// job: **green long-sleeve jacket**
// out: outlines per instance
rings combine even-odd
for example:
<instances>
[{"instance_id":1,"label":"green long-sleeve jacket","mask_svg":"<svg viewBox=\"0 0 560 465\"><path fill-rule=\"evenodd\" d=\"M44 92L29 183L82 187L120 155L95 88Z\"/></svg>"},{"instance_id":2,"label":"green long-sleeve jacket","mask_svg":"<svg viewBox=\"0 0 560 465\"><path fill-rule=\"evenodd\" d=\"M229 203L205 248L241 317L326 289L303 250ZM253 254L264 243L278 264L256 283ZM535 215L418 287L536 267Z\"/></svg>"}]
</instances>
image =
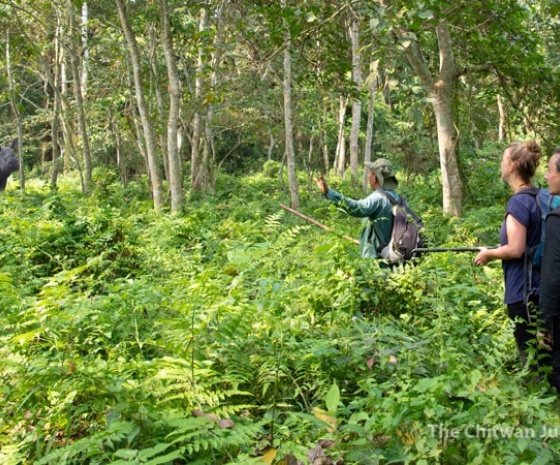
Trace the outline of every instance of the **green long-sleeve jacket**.
<instances>
[{"instance_id":1,"label":"green long-sleeve jacket","mask_svg":"<svg viewBox=\"0 0 560 465\"><path fill-rule=\"evenodd\" d=\"M380 249L386 245L389 241L391 236L392 222L392 206L389 200L380 193L383 189L378 189L363 199L355 200L344 196L333 189L329 188L325 196L328 200L337 204L342 207L345 212L351 216L363 218L363 226L360 237L360 252L363 257L372 258L378 258ZM393 190L386 190L396 201L399 197Z\"/></svg>"}]
</instances>

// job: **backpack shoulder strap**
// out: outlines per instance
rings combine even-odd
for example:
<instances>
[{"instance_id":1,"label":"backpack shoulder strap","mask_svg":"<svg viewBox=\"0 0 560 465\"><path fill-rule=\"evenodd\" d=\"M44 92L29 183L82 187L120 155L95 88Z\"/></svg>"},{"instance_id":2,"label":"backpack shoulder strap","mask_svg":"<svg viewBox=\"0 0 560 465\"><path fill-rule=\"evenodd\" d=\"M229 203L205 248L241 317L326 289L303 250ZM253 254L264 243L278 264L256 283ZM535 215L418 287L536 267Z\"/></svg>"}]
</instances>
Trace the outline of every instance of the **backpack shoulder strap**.
<instances>
[{"instance_id":1,"label":"backpack shoulder strap","mask_svg":"<svg viewBox=\"0 0 560 465\"><path fill-rule=\"evenodd\" d=\"M541 206L541 210L542 210L542 206L545 206L546 211L550 211L553 200L553 196L549 193L548 189L541 188L538 193L539 205Z\"/></svg>"},{"instance_id":2,"label":"backpack shoulder strap","mask_svg":"<svg viewBox=\"0 0 560 465\"><path fill-rule=\"evenodd\" d=\"M560 207L556 207L558 208L553 209L548 213L547 217L551 215L558 216L560 216Z\"/></svg>"},{"instance_id":3,"label":"backpack shoulder strap","mask_svg":"<svg viewBox=\"0 0 560 465\"><path fill-rule=\"evenodd\" d=\"M397 193L397 199L396 199L386 191L381 190L378 192L391 202L392 205L401 205L402 207L403 203L402 199Z\"/></svg>"},{"instance_id":4,"label":"backpack shoulder strap","mask_svg":"<svg viewBox=\"0 0 560 465\"><path fill-rule=\"evenodd\" d=\"M539 244L533 247L526 247L523 257L524 265L523 295L525 304L528 304L530 296L538 292L538 288L534 288L532 283L533 269L533 262L534 256L537 251ZM531 195L534 199L542 221L543 208L541 206L541 201L545 201L544 205L546 208L546 192L541 192L544 190L533 186L522 189L513 195L520 195L522 194Z\"/></svg>"},{"instance_id":5,"label":"backpack shoulder strap","mask_svg":"<svg viewBox=\"0 0 560 465\"><path fill-rule=\"evenodd\" d=\"M407 213L411 215L411 216L417 224L423 227L423 222L418 215L416 215L400 195L397 194L397 199L393 198L388 192L380 190L380 193L390 201L394 205L402 206L406 209Z\"/></svg>"}]
</instances>

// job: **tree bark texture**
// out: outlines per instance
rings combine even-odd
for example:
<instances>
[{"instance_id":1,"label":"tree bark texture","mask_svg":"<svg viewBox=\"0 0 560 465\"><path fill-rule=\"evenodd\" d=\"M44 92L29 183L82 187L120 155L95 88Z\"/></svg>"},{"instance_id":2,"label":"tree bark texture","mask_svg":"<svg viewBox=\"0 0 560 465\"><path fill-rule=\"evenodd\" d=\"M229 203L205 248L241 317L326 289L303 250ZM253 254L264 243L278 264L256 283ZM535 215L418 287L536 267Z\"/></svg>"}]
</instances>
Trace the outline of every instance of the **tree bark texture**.
<instances>
[{"instance_id":1,"label":"tree bark texture","mask_svg":"<svg viewBox=\"0 0 560 465\"><path fill-rule=\"evenodd\" d=\"M93 168L90 150L86 119L82 89L82 75L79 68L77 37L75 19L75 10L71 1L67 2L68 28L69 59L74 83L74 96L76 104L77 115L80 137L81 137L84 173L83 180L83 188L84 194L88 194L91 188Z\"/></svg>"},{"instance_id":2,"label":"tree bark texture","mask_svg":"<svg viewBox=\"0 0 560 465\"><path fill-rule=\"evenodd\" d=\"M411 41L407 49L407 59L427 92L432 104L436 120L443 195L443 209L445 213L454 216L461 216L462 187L456 149L457 137L454 125L454 118L452 108L452 100L455 83L457 76L454 60L450 33L446 22L442 20L436 28L440 60L439 73L437 77L433 77L416 41Z\"/></svg>"},{"instance_id":3,"label":"tree bark texture","mask_svg":"<svg viewBox=\"0 0 560 465\"><path fill-rule=\"evenodd\" d=\"M335 171L339 176L344 177L346 166L346 133L345 128L346 114L346 110L349 99L342 95L339 96L338 125L338 134L334 167Z\"/></svg>"},{"instance_id":4,"label":"tree bark texture","mask_svg":"<svg viewBox=\"0 0 560 465\"><path fill-rule=\"evenodd\" d=\"M349 141L350 155L350 169L353 180L357 181L359 178L359 143L360 127L362 107L361 99L358 97L352 98L352 123ZM350 32L352 47L352 78L355 88L355 92L361 92L362 78L359 28L358 19L353 15L351 22Z\"/></svg>"},{"instance_id":5,"label":"tree bark texture","mask_svg":"<svg viewBox=\"0 0 560 465\"><path fill-rule=\"evenodd\" d=\"M373 136L374 138L373 130L374 120L375 102L376 82L372 79L369 85L368 106L368 113L366 135L364 155L364 163L372 161L373 149ZM363 185L364 192L369 191L368 173L368 169L364 170Z\"/></svg>"},{"instance_id":6,"label":"tree bark texture","mask_svg":"<svg viewBox=\"0 0 560 465\"><path fill-rule=\"evenodd\" d=\"M24 191L25 185L24 168L24 164L22 161L22 156L23 133L16 98L15 83L13 77L11 58L10 43L11 41L9 29L6 34L6 43L5 47L6 63L6 71L10 96L10 102L16 122L16 127L18 139L17 149L18 151L18 159L20 160L19 167L20 189Z\"/></svg>"},{"instance_id":7,"label":"tree bark texture","mask_svg":"<svg viewBox=\"0 0 560 465\"><path fill-rule=\"evenodd\" d=\"M150 178L155 211L160 212L164 206L161 176L159 171L156 147L151 120L143 92L143 80L141 70L140 54L135 36L129 23L124 5L123 0L116 0L116 4L121 24L126 41L128 50L132 64L136 99L142 123L143 135L145 140Z\"/></svg>"},{"instance_id":8,"label":"tree bark texture","mask_svg":"<svg viewBox=\"0 0 560 465\"><path fill-rule=\"evenodd\" d=\"M167 143L169 174L169 179L171 195L171 211L176 214L181 213L183 206L182 181L182 171L178 148L178 129L182 95L178 69L173 48L173 44L169 24L169 18L170 14L167 2L166 0L159 0L160 18L162 30L162 42L167 69L169 98L169 111L167 125Z\"/></svg>"},{"instance_id":9,"label":"tree bark texture","mask_svg":"<svg viewBox=\"0 0 560 465\"><path fill-rule=\"evenodd\" d=\"M192 145L191 154L191 186L193 190L203 191L209 188L209 176L208 167L204 156L204 152L201 152L201 143L204 137L204 120L202 108L202 99L204 75L204 42L200 41L199 46L195 82L195 93L196 109L193 119ZM207 27L208 14L205 6L202 6L200 11L199 26L199 31L202 36Z\"/></svg>"},{"instance_id":10,"label":"tree bark texture","mask_svg":"<svg viewBox=\"0 0 560 465\"><path fill-rule=\"evenodd\" d=\"M285 47L283 57L283 88L285 135L285 146L288 174L288 178L291 202L291 207L295 209L299 209L299 197L294 148L293 131L292 99L291 90L291 50L290 52L291 43L290 32L286 28L285 39Z\"/></svg>"}]
</instances>

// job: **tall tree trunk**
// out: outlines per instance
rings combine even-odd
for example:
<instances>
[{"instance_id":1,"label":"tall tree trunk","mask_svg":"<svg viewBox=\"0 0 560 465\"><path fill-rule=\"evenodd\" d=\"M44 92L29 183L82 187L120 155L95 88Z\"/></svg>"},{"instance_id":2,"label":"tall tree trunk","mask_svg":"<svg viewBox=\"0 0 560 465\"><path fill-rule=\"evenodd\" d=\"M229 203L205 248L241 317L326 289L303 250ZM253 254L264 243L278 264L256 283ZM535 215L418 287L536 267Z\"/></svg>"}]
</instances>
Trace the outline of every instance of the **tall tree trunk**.
<instances>
[{"instance_id":1,"label":"tall tree trunk","mask_svg":"<svg viewBox=\"0 0 560 465\"><path fill-rule=\"evenodd\" d=\"M19 167L20 189L24 191L25 185L24 166L22 154L23 138L23 133L21 124L20 115L17 104L16 92L12 69L11 60L10 42L11 42L10 33L9 29L6 34L5 55L6 53L6 71L8 82L10 97L10 102L16 123L17 136L18 140L17 148L18 152L18 159L20 160Z\"/></svg>"},{"instance_id":2,"label":"tall tree trunk","mask_svg":"<svg viewBox=\"0 0 560 465\"><path fill-rule=\"evenodd\" d=\"M164 205L161 176L159 171L156 147L150 115L144 98L140 56L136 39L128 21L125 8L122 0L116 0L116 4L120 20L133 68L134 81L136 100L142 123L143 134L146 147L147 156L155 211L160 212Z\"/></svg>"},{"instance_id":3,"label":"tall tree trunk","mask_svg":"<svg viewBox=\"0 0 560 465\"><path fill-rule=\"evenodd\" d=\"M143 159L149 176L150 176L149 167L148 157L143 133L141 124L137 116L137 107L133 100L126 103L131 107L125 112L130 116L130 122L134 129L136 144L138 149L141 154ZM132 75L132 69L131 65L126 67L128 85L130 89L134 89L134 79Z\"/></svg>"},{"instance_id":4,"label":"tall tree trunk","mask_svg":"<svg viewBox=\"0 0 560 465\"><path fill-rule=\"evenodd\" d=\"M160 79L160 74L159 59L157 53L159 49L159 41L158 37L160 33L157 24L151 23L149 28L148 39L149 58L148 61L151 69L150 82L150 94L155 95L157 112L157 121L158 127L167 127L168 114L166 117L165 103L163 94L161 90ZM165 150L162 157L164 174L164 179L169 180L169 166L167 150ZM158 131L159 146L163 148L168 148L167 135L167 131Z\"/></svg>"},{"instance_id":5,"label":"tall tree trunk","mask_svg":"<svg viewBox=\"0 0 560 465\"><path fill-rule=\"evenodd\" d=\"M182 174L181 161L179 155L177 143L178 139L178 130L181 100L182 96L179 78L179 74L175 56L173 49L173 44L169 24L169 18L170 14L167 2L166 0L159 0L162 41L167 70L169 90L170 105L167 126L167 142L169 173L169 178L171 194L171 212L177 214L182 212L183 204L182 181Z\"/></svg>"},{"instance_id":6,"label":"tall tree trunk","mask_svg":"<svg viewBox=\"0 0 560 465\"><path fill-rule=\"evenodd\" d=\"M65 165L75 166L78 171L82 188L82 192L87 192L83 168L74 141L76 137L72 126L69 121L71 117L71 111L69 103L68 105L67 95L59 93L61 108L61 123L64 136L63 140L64 144L64 154L67 159L65 161Z\"/></svg>"},{"instance_id":7,"label":"tall tree trunk","mask_svg":"<svg viewBox=\"0 0 560 465\"><path fill-rule=\"evenodd\" d=\"M440 57L439 73L437 79L433 77L416 41L410 41L407 50L407 57L411 65L431 99L437 126L440 165L441 169L443 188L443 209L445 213L454 216L461 216L462 186L456 149L456 135L452 107L453 92L457 75L454 60L450 34L446 22L442 21L436 28Z\"/></svg>"},{"instance_id":8,"label":"tall tree trunk","mask_svg":"<svg viewBox=\"0 0 560 465\"><path fill-rule=\"evenodd\" d=\"M203 115L200 109L202 105L203 80L204 72L204 42L200 41L199 46L195 82L195 95L196 109L193 119L192 145L191 152L191 189L200 191L208 189L209 179L208 167L206 161L201 154L201 142L204 136L203 119ZM199 27L199 31L202 35L206 29L208 13L205 4L200 9Z\"/></svg>"},{"instance_id":9,"label":"tall tree trunk","mask_svg":"<svg viewBox=\"0 0 560 465\"><path fill-rule=\"evenodd\" d=\"M59 139L60 114L61 110L60 98L57 91L54 96L54 101L51 125L52 163L52 169L50 181L50 185L52 189L57 189L58 175L61 169L60 165L62 161L59 151L60 150Z\"/></svg>"},{"instance_id":10,"label":"tall tree trunk","mask_svg":"<svg viewBox=\"0 0 560 465\"><path fill-rule=\"evenodd\" d=\"M501 143L504 139L505 117L505 113L502 100L501 95L497 94L497 102L499 114L498 133L498 139Z\"/></svg>"},{"instance_id":11,"label":"tall tree trunk","mask_svg":"<svg viewBox=\"0 0 560 465\"><path fill-rule=\"evenodd\" d=\"M218 85L220 64L223 46L222 39L223 32L222 19L225 1L221 1L213 13L215 35L212 50L212 57L211 61L209 86L210 92L215 92ZM208 99L205 122L205 134L203 150L203 159L207 167L209 179L211 180L213 189L215 184L215 178L216 156L214 148L213 122L214 120L214 106L212 103L212 99Z\"/></svg>"},{"instance_id":12,"label":"tall tree trunk","mask_svg":"<svg viewBox=\"0 0 560 465\"><path fill-rule=\"evenodd\" d=\"M128 184L128 168L123 148L122 138L119 126L117 119L113 118L111 122L112 133L114 140L115 145L117 166L121 179L122 185L126 188Z\"/></svg>"},{"instance_id":13,"label":"tall tree trunk","mask_svg":"<svg viewBox=\"0 0 560 465\"><path fill-rule=\"evenodd\" d=\"M88 136L82 89L81 84L82 80L82 76L79 69L78 56L77 37L75 23L75 11L71 0L67 4L67 9L69 29L68 33L69 37L69 56L74 85L74 90L79 130L82 142L82 147L84 174L83 183L82 187L85 195L89 193L92 180L92 173L93 169Z\"/></svg>"},{"instance_id":14,"label":"tall tree trunk","mask_svg":"<svg viewBox=\"0 0 560 465\"><path fill-rule=\"evenodd\" d=\"M73 139L73 129L69 127L68 120L75 118L70 113L70 109L67 103L69 83L67 62L68 58L67 48L65 45L65 27L64 25L65 11L62 4L54 3L59 27L59 50L60 54L59 58L60 74L59 92L60 102L60 119L63 137L62 139L63 145L62 153L64 157L61 164L64 168L71 167L74 160L77 160ZM82 186L83 186L83 174L79 160L76 164L78 169Z\"/></svg>"},{"instance_id":15,"label":"tall tree trunk","mask_svg":"<svg viewBox=\"0 0 560 465\"><path fill-rule=\"evenodd\" d=\"M89 56L90 54L88 40L88 23L89 19L88 12L88 5L85 0L82 5L81 22L82 50L81 79L81 85L82 95L84 99L86 99L88 86Z\"/></svg>"},{"instance_id":16,"label":"tall tree trunk","mask_svg":"<svg viewBox=\"0 0 560 465\"><path fill-rule=\"evenodd\" d=\"M350 155L350 169L353 180L357 181L359 178L359 143L360 127L362 107L361 99L355 96L352 100L352 123L349 141ZM350 28L350 32L352 47L352 77L355 88L354 91L358 94L361 90L362 82L362 78L359 28L358 18L353 14Z\"/></svg>"},{"instance_id":17,"label":"tall tree trunk","mask_svg":"<svg viewBox=\"0 0 560 465\"><path fill-rule=\"evenodd\" d=\"M272 131L272 130L269 129L269 144L267 152L267 160L272 160L273 148L274 150L275 142L274 135Z\"/></svg>"},{"instance_id":18,"label":"tall tree trunk","mask_svg":"<svg viewBox=\"0 0 560 465\"><path fill-rule=\"evenodd\" d=\"M329 174L328 173L330 168L329 151L328 140L327 132L324 130L321 131L322 145L323 161L325 173Z\"/></svg>"},{"instance_id":19,"label":"tall tree trunk","mask_svg":"<svg viewBox=\"0 0 560 465\"><path fill-rule=\"evenodd\" d=\"M83 193L87 191L81 162L75 144L76 137L73 125L70 123L76 119L72 106L68 103L69 95L69 83L67 70L68 60L72 60L67 46L63 46L64 38L69 36L70 32L65 30L64 24L68 25L68 12L62 8L62 4L55 4L55 12L57 17L58 31L58 41L60 80L59 87L53 87L53 92L58 94L60 105L60 122L62 127L64 150L64 166L75 166L79 174Z\"/></svg>"},{"instance_id":20,"label":"tall tree trunk","mask_svg":"<svg viewBox=\"0 0 560 465\"><path fill-rule=\"evenodd\" d=\"M291 71L291 37L288 26L286 24L285 41L285 46L283 58L283 85L284 107L285 131L285 145L288 173L288 178L291 202L291 207L295 209L299 209L299 198L293 135L292 95L291 94L291 82L292 78ZM286 8L286 1L282 0L282 7Z\"/></svg>"},{"instance_id":21,"label":"tall tree trunk","mask_svg":"<svg viewBox=\"0 0 560 465\"><path fill-rule=\"evenodd\" d=\"M364 156L364 163L372 161L373 149L373 129L374 121L375 101L376 83L374 79L371 79L369 86L368 107L368 114L365 145ZM370 170L364 170L363 187L365 193L369 190L368 171Z\"/></svg>"},{"instance_id":22,"label":"tall tree trunk","mask_svg":"<svg viewBox=\"0 0 560 465\"><path fill-rule=\"evenodd\" d=\"M58 180L58 176L61 169L61 159L59 155L59 131L61 108L60 86L61 64L61 18L57 10L57 23L55 31L54 50L54 59L53 80L52 84L54 101L51 122L52 165L52 169L50 183L52 190L56 189Z\"/></svg>"},{"instance_id":23,"label":"tall tree trunk","mask_svg":"<svg viewBox=\"0 0 560 465\"><path fill-rule=\"evenodd\" d=\"M345 118L348 99L342 95L340 95L339 100L338 123L338 136L337 143L334 166L335 172L340 176L344 177L346 166L346 145L345 122Z\"/></svg>"}]
</instances>

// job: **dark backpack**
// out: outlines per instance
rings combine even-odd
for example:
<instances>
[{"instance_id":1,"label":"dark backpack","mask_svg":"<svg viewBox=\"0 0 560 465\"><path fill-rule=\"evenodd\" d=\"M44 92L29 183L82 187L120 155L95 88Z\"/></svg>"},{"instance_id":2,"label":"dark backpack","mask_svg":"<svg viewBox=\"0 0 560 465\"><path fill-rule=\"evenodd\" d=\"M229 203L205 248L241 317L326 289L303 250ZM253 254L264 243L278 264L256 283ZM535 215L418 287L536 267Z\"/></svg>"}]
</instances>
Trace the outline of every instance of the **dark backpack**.
<instances>
[{"instance_id":1,"label":"dark backpack","mask_svg":"<svg viewBox=\"0 0 560 465\"><path fill-rule=\"evenodd\" d=\"M388 192L380 191L393 205L392 210L393 220L391 234L388 244L380 248L379 252L380 256L392 264L404 263L414 257L414 249L423 247L423 242L421 236L421 230L423 227L423 222L408 206L400 196L396 200Z\"/></svg>"},{"instance_id":2,"label":"dark backpack","mask_svg":"<svg viewBox=\"0 0 560 465\"><path fill-rule=\"evenodd\" d=\"M545 238L545 223L546 217L550 211L560 206L560 196L554 195L550 195L548 189L542 188L531 187L522 190L515 194L527 194L534 197L538 208L540 212L541 222L541 233L540 240L537 246L528 249L528 254L533 265L539 268L541 264Z\"/></svg>"},{"instance_id":3,"label":"dark backpack","mask_svg":"<svg viewBox=\"0 0 560 465\"><path fill-rule=\"evenodd\" d=\"M535 187L531 187L522 190L515 194L528 194L535 198L535 201L540 212L541 222L541 233L539 243L535 246L527 248L524 255L524 300L526 304L532 294L538 294L538 288L533 288L533 272L534 268L540 269L545 238L545 220L550 211L560 205L560 197L555 195L550 195L548 189L539 189Z\"/></svg>"},{"instance_id":4,"label":"dark backpack","mask_svg":"<svg viewBox=\"0 0 560 465\"><path fill-rule=\"evenodd\" d=\"M554 209L560 206L560 196L556 195L550 195L549 190L544 188L539 190L537 198L541 214L541 238L539 244L536 249L533 256L533 265L540 267L541 265L545 239L545 224L546 216Z\"/></svg>"}]
</instances>

